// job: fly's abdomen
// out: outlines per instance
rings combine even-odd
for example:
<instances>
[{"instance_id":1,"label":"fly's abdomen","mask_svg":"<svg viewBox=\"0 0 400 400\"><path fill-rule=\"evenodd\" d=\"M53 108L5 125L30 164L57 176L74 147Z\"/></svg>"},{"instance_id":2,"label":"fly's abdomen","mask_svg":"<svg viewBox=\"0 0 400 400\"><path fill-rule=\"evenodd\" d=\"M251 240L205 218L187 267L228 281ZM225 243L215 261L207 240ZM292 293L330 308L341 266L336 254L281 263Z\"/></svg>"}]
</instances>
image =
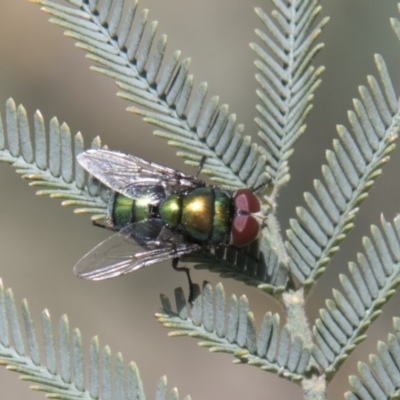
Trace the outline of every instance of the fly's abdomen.
<instances>
[{"instance_id":1,"label":"fly's abdomen","mask_svg":"<svg viewBox=\"0 0 400 400\"><path fill-rule=\"evenodd\" d=\"M109 214L111 218L112 224L116 229L121 229L129 224L131 220L132 216L131 214L132 206L134 200L127 197L115 191L110 199L109 206Z\"/></svg>"},{"instance_id":2,"label":"fly's abdomen","mask_svg":"<svg viewBox=\"0 0 400 400\"><path fill-rule=\"evenodd\" d=\"M110 201L110 207L109 214L115 228L120 230L129 224L145 220L154 217L157 213L159 204L165 197L165 190L160 186L138 186L134 193L134 198L130 198L119 193L116 191Z\"/></svg>"}]
</instances>

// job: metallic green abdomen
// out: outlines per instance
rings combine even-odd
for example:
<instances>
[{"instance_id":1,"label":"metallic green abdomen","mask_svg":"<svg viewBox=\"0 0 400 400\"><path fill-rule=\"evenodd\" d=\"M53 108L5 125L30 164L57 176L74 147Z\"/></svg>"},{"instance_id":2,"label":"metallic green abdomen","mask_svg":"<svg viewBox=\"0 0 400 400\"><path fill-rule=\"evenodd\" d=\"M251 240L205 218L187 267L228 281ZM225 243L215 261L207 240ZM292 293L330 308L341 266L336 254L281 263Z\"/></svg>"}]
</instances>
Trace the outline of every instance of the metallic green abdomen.
<instances>
[{"instance_id":1,"label":"metallic green abdomen","mask_svg":"<svg viewBox=\"0 0 400 400\"><path fill-rule=\"evenodd\" d=\"M132 215L132 207L134 200L115 192L113 195L113 201L111 201L109 205L110 209L109 210L109 214L111 217L113 226L118 229L121 229L131 223Z\"/></svg>"},{"instance_id":2,"label":"metallic green abdomen","mask_svg":"<svg viewBox=\"0 0 400 400\"><path fill-rule=\"evenodd\" d=\"M121 229L131 223L142 221L153 217L157 210L158 205L165 197L165 190L160 186L138 186L135 192L135 199L129 198L117 192L113 193L113 198L110 203L109 215L111 216L112 222L115 228Z\"/></svg>"}]
</instances>

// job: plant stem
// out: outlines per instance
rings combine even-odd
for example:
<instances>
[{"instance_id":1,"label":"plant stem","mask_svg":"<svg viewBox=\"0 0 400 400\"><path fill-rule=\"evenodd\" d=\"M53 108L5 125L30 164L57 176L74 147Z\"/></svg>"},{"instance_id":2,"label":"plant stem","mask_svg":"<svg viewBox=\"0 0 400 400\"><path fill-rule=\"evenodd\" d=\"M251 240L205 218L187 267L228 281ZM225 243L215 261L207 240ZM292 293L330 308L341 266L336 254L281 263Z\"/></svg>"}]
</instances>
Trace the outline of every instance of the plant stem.
<instances>
[{"instance_id":1,"label":"plant stem","mask_svg":"<svg viewBox=\"0 0 400 400\"><path fill-rule=\"evenodd\" d=\"M302 382L303 391L305 400L326 400L326 382L325 375L315 375L308 379L304 379Z\"/></svg>"},{"instance_id":2,"label":"plant stem","mask_svg":"<svg viewBox=\"0 0 400 400\"><path fill-rule=\"evenodd\" d=\"M288 325L292 334L296 335L301 337L303 341L305 347L311 347L313 343L312 342L312 337L311 332L305 311L304 287L302 287L294 291L290 291L282 293L282 298L286 312L286 316Z\"/></svg>"},{"instance_id":3,"label":"plant stem","mask_svg":"<svg viewBox=\"0 0 400 400\"><path fill-rule=\"evenodd\" d=\"M305 311L305 307L304 288L302 287L296 290L286 292L282 294L282 298L286 312L287 323L293 336L299 336L303 341L304 347L311 349L313 344L312 335L307 317ZM319 369L316 363L311 360L311 369L313 370L314 374L309 377L305 377L302 382L303 391L305 400L321 400L326 399L326 382L325 375L318 373Z\"/></svg>"}]
</instances>

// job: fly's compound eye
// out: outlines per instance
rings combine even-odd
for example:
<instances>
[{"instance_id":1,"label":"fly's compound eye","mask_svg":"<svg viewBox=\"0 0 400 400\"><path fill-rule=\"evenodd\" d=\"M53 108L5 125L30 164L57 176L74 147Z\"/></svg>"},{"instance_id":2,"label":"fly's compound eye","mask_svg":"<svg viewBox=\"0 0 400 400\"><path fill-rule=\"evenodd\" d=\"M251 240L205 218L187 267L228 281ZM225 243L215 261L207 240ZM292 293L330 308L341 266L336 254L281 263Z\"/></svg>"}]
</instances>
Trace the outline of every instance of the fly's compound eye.
<instances>
[{"instance_id":1,"label":"fly's compound eye","mask_svg":"<svg viewBox=\"0 0 400 400\"><path fill-rule=\"evenodd\" d=\"M250 215L243 215L237 216L233 219L231 230L232 236L232 244L236 247L242 248L253 242L258 237L260 228L259 223L255 217Z\"/></svg>"},{"instance_id":2,"label":"fly's compound eye","mask_svg":"<svg viewBox=\"0 0 400 400\"><path fill-rule=\"evenodd\" d=\"M236 191L233 198L236 210L241 211L247 213L255 213L259 212L261 208L260 203L257 197L251 190L246 188L243 188Z\"/></svg>"}]
</instances>

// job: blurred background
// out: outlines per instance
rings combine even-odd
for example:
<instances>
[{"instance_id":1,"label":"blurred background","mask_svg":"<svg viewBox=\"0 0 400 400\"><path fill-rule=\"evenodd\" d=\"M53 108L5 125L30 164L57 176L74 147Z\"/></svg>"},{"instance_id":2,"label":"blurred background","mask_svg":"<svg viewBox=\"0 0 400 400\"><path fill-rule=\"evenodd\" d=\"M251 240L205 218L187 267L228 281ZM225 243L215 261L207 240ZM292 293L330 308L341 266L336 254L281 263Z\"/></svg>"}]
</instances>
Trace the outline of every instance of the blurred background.
<instances>
[{"instance_id":1,"label":"blurred background","mask_svg":"<svg viewBox=\"0 0 400 400\"><path fill-rule=\"evenodd\" d=\"M35 191L22 181L8 165L0 163L0 247L1 255L0 274L6 287L13 287L16 303L27 297L40 335L40 310L49 308L55 327L64 312L69 316L71 328L80 327L86 351L92 335L99 335L101 345L109 345L114 353L121 351L126 361L135 360L140 369L148 398L152 398L158 378L167 373L170 388L177 386L181 396L191 394L193 399L302 399L301 389L294 384L251 367L233 365L231 355L210 354L189 338L171 339L152 316L160 309L159 292L172 296L174 288L181 285L187 290L184 274L175 273L168 263L152 266L124 277L97 283L83 281L74 276L71 269L81 257L111 233L92 226L87 216L75 216L70 209L60 207L59 201L35 196ZM112 149L123 151L192 173L163 141L152 136L152 128L125 110L127 103L115 97L116 87L111 79L89 71L89 62L60 28L48 23L48 17L39 7L24 0L2 0L0 8L0 111L4 114L5 102L11 96L26 107L29 117L39 108L47 123L53 115L68 123L73 133L82 132L88 145L97 134ZM399 17L396 1L350 0L322 1L323 15L331 15L331 20L320 38L327 45L315 61L315 65L325 65L327 69L323 76L323 83L316 93L313 112L307 121L307 133L297 144L291 163L292 180L279 197L278 216L284 231L288 226L288 219L295 216L295 207L303 202L302 192L312 190L312 180L321 177L321 166L336 134L335 124L348 124L346 114L358 92L357 86L366 83L367 74L377 74L372 55L379 52L385 58L396 89L400 88L400 45L390 27L389 17ZM168 52L181 48L183 57L192 57L192 70L196 84L204 80L209 81L210 95L218 94L256 140L255 107L257 103L254 60L255 56L247 44L256 40L253 29L262 27L253 10L258 5L269 11L270 3L265 0L212 0L192 1L170 0L141 0L140 8L150 8L149 20L159 20L159 33L167 33L169 37ZM333 287L339 288L338 274L347 270L347 262L355 259L361 248L361 237L369 233L370 224L378 224L381 212L391 221L400 209L398 172L400 168L399 152L395 151L383 174L371 191L356 220L356 228L352 231L308 300L307 308L310 320L314 321ZM329 386L329 398L336 399L349 389L348 375L355 373L358 360L366 362L368 353L376 351L377 340L386 340L393 316L399 316L399 296L395 295L384 309L383 315L369 328L367 340L356 349ZM281 310L275 301L251 288L223 279L228 294L247 295L259 326L264 312ZM43 394L29 391L27 383L20 382L17 375L0 368L2 399L44 399ZM215 284L221 280L216 274L195 271L192 279L201 284L205 279Z\"/></svg>"}]
</instances>

